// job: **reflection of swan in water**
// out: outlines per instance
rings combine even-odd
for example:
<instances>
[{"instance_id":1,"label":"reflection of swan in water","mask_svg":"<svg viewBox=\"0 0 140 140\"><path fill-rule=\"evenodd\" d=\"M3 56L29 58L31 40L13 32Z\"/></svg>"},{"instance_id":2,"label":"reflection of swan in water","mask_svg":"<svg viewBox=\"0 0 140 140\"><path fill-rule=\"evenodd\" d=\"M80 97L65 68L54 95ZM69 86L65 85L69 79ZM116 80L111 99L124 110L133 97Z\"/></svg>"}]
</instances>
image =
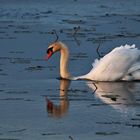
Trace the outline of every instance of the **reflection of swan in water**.
<instances>
[{"instance_id":1,"label":"reflection of swan in water","mask_svg":"<svg viewBox=\"0 0 140 140\"><path fill-rule=\"evenodd\" d=\"M100 82L96 83L96 88L95 86L92 82L88 82L87 86L88 85L94 92L95 90L95 96L100 99L100 100L106 104L108 104L114 108L114 109L118 110L123 113L134 113L134 111L132 108L131 112L128 107L132 105L136 105L137 103L137 102L135 98L136 91L138 90L138 87L136 83L134 82Z\"/></svg>"},{"instance_id":2,"label":"reflection of swan in water","mask_svg":"<svg viewBox=\"0 0 140 140\"><path fill-rule=\"evenodd\" d=\"M123 113L128 114L134 115L135 114L135 110L133 107L133 105L137 105L140 103L136 99L137 94L139 94L140 92L139 86L140 84L139 82L97 82L96 85L91 81L92 82L87 82L88 87L94 91L96 97L98 98L104 103L111 106L116 110ZM47 105L47 112L48 112L50 116L60 118L64 116L67 112L69 107L69 101L67 95L68 89L70 85L70 81L68 80L61 79L60 82L60 101L59 105L56 105L50 100L46 97Z\"/></svg>"},{"instance_id":3,"label":"reflection of swan in water","mask_svg":"<svg viewBox=\"0 0 140 140\"><path fill-rule=\"evenodd\" d=\"M70 81L68 80L61 79L60 82L60 104L58 105L54 105L54 103L46 97L47 105L47 111L49 114L50 115L55 117L60 118L66 114L68 110L69 104L68 98L67 95L67 91L69 87L70 83Z\"/></svg>"}]
</instances>

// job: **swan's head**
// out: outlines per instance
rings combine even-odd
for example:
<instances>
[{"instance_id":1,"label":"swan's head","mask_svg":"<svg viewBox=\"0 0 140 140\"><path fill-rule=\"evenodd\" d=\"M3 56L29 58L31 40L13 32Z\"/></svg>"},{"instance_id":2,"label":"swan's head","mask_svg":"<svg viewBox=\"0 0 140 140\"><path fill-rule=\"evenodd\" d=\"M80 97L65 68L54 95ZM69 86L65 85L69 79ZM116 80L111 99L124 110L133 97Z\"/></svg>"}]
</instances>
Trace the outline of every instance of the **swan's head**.
<instances>
[{"instance_id":1,"label":"swan's head","mask_svg":"<svg viewBox=\"0 0 140 140\"><path fill-rule=\"evenodd\" d=\"M46 60L47 60L55 53L61 50L67 50L68 52L68 49L65 44L59 41L57 42L53 42L55 43L50 44L46 52L47 53Z\"/></svg>"},{"instance_id":2,"label":"swan's head","mask_svg":"<svg viewBox=\"0 0 140 140\"><path fill-rule=\"evenodd\" d=\"M55 53L59 51L60 51L62 44L61 42L56 42L51 44L50 44L46 52L47 53L46 60L47 60Z\"/></svg>"}]
</instances>

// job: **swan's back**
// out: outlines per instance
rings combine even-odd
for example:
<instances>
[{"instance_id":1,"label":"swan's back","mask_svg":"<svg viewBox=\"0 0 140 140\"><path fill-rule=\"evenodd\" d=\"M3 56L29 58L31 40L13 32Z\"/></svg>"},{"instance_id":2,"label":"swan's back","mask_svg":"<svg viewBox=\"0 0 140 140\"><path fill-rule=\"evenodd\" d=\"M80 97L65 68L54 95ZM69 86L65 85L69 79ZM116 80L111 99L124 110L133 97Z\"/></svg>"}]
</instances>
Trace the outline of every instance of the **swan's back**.
<instances>
[{"instance_id":1,"label":"swan's back","mask_svg":"<svg viewBox=\"0 0 140 140\"><path fill-rule=\"evenodd\" d=\"M93 69L87 74L83 76L79 77L80 78L84 78L92 80L103 81L114 81L123 79L123 78L127 73L128 71L135 62L136 64L140 56L140 50L139 50L134 46L136 45L129 46L131 45L127 45L123 46L117 47L114 49L109 53L99 60L96 59L94 63L93 64Z\"/></svg>"}]
</instances>

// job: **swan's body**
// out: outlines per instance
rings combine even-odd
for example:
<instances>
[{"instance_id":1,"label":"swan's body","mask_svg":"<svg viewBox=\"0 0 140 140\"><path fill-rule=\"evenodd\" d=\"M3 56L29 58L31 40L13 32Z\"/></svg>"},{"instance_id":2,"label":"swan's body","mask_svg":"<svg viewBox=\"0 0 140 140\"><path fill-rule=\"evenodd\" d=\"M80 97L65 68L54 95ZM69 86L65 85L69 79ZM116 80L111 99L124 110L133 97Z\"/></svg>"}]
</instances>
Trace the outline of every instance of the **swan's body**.
<instances>
[{"instance_id":1,"label":"swan's body","mask_svg":"<svg viewBox=\"0 0 140 140\"><path fill-rule=\"evenodd\" d=\"M87 74L82 76L72 78L69 73L67 67L68 60L69 54L68 47L67 49L66 45L61 42L57 42L52 44L48 47L47 55L48 53L48 58L50 58L52 54L58 51L62 52L61 53L60 64L60 75L62 78L69 79L75 79L73 80L82 79L86 79L98 81L109 81L128 80L126 81L135 80L140 80L140 50L138 50L135 46L135 45L130 46L128 45L117 47L114 49L109 53L99 60L95 60L94 64L93 62L93 67L91 71Z\"/></svg>"}]
</instances>

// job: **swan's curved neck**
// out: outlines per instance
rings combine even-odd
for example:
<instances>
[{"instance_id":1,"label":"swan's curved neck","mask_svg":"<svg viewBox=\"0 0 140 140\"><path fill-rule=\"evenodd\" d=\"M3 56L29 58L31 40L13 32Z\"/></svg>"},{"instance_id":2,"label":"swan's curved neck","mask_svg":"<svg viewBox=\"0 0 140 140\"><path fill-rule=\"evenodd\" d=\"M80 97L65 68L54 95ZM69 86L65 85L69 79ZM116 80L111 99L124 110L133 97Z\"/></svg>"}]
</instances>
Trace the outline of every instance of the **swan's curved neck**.
<instances>
[{"instance_id":1,"label":"swan's curved neck","mask_svg":"<svg viewBox=\"0 0 140 140\"><path fill-rule=\"evenodd\" d=\"M60 65L60 76L65 79L70 79L71 75L70 77L70 74L68 70L68 66L69 52L67 47L62 43L61 42L60 54L61 52Z\"/></svg>"}]
</instances>

